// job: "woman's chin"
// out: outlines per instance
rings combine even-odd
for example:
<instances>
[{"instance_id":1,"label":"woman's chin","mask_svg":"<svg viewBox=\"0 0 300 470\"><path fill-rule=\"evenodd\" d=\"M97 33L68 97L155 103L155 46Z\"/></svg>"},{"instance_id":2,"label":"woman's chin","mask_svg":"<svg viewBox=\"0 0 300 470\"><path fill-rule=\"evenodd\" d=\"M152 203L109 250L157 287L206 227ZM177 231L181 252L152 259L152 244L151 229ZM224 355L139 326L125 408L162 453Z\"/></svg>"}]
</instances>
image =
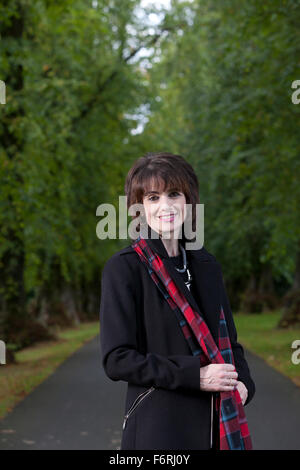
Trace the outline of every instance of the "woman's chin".
<instances>
[{"instance_id":1,"label":"woman's chin","mask_svg":"<svg viewBox=\"0 0 300 470\"><path fill-rule=\"evenodd\" d=\"M180 235L180 226L175 225L177 226L168 227L164 227L157 229L157 233L158 231L163 237L164 238L178 238L178 235Z\"/></svg>"}]
</instances>

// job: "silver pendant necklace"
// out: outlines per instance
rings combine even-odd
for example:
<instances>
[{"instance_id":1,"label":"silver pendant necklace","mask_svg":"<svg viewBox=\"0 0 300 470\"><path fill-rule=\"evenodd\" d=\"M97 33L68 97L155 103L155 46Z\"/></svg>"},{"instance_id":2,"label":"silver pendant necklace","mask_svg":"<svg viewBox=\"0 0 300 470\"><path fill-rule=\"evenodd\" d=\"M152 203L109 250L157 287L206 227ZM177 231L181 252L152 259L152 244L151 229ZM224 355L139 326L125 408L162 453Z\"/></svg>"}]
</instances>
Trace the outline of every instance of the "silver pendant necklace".
<instances>
[{"instance_id":1,"label":"silver pendant necklace","mask_svg":"<svg viewBox=\"0 0 300 470\"><path fill-rule=\"evenodd\" d=\"M188 268L187 267L187 262L186 253L184 247L180 244L179 244L181 251L183 255L183 265L185 266L181 269L176 267L176 269L178 272L183 273L187 270L188 280L189 281L185 281L185 284L190 291L191 280L192 282L192 277Z\"/></svg>"}]
</instances>

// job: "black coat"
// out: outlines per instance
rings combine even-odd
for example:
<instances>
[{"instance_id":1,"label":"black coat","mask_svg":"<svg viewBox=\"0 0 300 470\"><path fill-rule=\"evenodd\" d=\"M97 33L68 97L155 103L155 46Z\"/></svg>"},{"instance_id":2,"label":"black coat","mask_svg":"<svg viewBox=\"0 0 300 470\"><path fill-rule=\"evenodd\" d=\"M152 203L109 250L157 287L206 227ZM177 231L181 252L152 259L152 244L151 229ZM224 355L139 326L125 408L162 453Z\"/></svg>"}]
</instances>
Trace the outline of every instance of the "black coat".
<instances>
[{"instance_id":1,"label":"black coat","mask_svg":"<svg viewBox=\"0 0 300 470\"><path fill-rule=\"evenodd\" d=\"M115 253L106 263L102 272L100 316L100 340L102 356L102 364L108 377L113 380L122 380L128 382L125 409L125 413L130 412L125 424L122 437L121 450L163 449L168 450L198 450L210 448L211 434L211 393L200 390L200 356L193 356L176 317L131 245ZM198 300L199 307L170 259L161 239L148 239L150 245L163 260L170 275L195 310L200 310L217 344L218 324L221 303L224 310L239 380L243 382L249 391L246 406L255 394L255 387L244 354L243 347L237 341L237 334L224 284L220 265L212 254L203 247L199 250L186 250L187 258Z\"/></svg>"}]
</instances>

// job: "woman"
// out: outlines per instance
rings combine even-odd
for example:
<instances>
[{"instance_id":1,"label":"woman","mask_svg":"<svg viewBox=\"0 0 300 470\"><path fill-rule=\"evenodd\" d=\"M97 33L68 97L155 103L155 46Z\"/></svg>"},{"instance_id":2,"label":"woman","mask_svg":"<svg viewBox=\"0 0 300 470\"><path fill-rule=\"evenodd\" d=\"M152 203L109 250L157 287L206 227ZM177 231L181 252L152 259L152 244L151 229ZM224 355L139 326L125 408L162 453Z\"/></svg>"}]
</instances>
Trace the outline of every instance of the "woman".
<instances>
[{"instance_id":1,"label":"woman","mask_svg":"<svg viewBox=\"0 0 300 470\"><path fill-rule=\"evenodd\" d=\"M168 153L150 153L137 160L127 175L125 190L128 208L135 203L142 203L143 211L141 215L140 234L130 245L114 254L106 263L102 272L102 284L100 314L100 338L102 353L102 362L106 375L113 380L123 380L128 383L126 399L121 450L167 449L180 450L229 449L251 449L251 441L243 408L254 396L255 388L244 354L243 347L237 341L237 334L223 280L220 264L204 247L200 249L187 249L184 227L186 219L186 204L192 204L192 224L195 232L196 217L195 206L199 204L198 181L193 169L181 156Z\"/></svg>"}]
</instances>

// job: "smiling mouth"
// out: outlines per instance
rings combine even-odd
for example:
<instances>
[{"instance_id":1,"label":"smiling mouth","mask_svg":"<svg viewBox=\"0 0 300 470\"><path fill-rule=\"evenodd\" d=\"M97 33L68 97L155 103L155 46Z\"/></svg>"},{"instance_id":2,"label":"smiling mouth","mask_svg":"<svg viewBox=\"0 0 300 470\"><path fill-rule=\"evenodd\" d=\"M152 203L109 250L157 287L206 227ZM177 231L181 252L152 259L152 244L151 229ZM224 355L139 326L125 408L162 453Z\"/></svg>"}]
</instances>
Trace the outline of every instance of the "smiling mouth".
<instances>
[{"instance_id":1,"label":"smiling mouth","mask_svg":"<svg viewBox=\"0 0 300 470\"><path fill-rule=\"evenodd\" d=\"M159 217L160 220L168 221L172 221L175 217L175 215L173 212L172 214L160 216Z\"/></svg>"}]
</instances>

